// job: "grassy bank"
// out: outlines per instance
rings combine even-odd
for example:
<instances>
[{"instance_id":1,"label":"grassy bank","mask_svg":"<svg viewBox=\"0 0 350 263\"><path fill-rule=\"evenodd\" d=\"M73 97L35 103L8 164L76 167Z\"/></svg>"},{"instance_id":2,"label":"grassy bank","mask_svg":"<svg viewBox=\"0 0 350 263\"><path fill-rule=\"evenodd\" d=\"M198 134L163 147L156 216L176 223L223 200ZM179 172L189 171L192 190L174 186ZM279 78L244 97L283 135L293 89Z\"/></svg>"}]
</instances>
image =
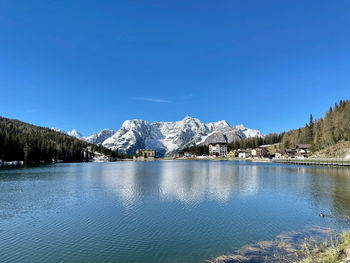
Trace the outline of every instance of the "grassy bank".
<instances>
[{"instance_id":1,"label":"grassy bank","mask_svg":"<svg viewBox=\"0 0 350 263\"><path fill-rule=\"evenodd\" d=\"M305 243L302 247L298 252L298 257L302 257L302 259L294 262L299 263L327 263L350 262L350 231L345 232L338 237L322 243L318 244L309 243Z\"/></svg>"},{"instance_id":2,"label":"grassy bank","mask_svg":"<svg viewBox=\"0 0 350 263\"><path fill-rule=\"evenodd\" d=\"M274 240L268 241L260 241L260 242L247 245L235 251L231 254L222 255L213 259L206 261L212 263L249 263L253 262L258 263L335 263L346 263L350 262L350 231L342 234L334 234L333 230L325 228L315 227L310 228L299 232L298 231L284 232L277 236Z\"/></svg>"},{"instance_id":3,"label":"grassy bank","mask_svg":"<svg viewBox=\"0 0 350 263\"><path fill-rule=\"evenodd\" d=\"M346 158L350 159L350 142L348 141L341 141L336 144L329 146L319 151L312 154L311 158Z\"/></svg>"}]
</instances>

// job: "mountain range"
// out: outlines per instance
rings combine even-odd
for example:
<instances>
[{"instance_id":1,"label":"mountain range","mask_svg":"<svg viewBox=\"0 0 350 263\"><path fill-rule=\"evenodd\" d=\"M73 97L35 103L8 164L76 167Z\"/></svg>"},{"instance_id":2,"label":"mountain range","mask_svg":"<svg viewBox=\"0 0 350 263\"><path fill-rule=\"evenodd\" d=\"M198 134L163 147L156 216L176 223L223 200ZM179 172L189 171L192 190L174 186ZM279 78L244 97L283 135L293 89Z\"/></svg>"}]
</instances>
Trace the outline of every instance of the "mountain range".
<instances>
[{"instance_id":1,"label":"mountain range","mask_svg":"<svg viewBox=\"0 0 350 263\"><path fill-rule=\"evenodd\" d=\"M67 132L61 129L51 128L54 130L94 144L101 145L114 151L123 152L133 155L137 149L155 149L157 152L157 156L173 156L179 151L188 146L197 145L206 145L212 142L225 142L229 143L243 138L258 137L265 137L260 131L247 128L242 125L231 126L224 120L216 122L202 123L199 119L186 116L183 120L172 122L154 122L150 123L144 120L137 119L124 121L122 127L117 131L105 129L88 137L86 137L75 129Z\"/></svg>"}]
</instances>

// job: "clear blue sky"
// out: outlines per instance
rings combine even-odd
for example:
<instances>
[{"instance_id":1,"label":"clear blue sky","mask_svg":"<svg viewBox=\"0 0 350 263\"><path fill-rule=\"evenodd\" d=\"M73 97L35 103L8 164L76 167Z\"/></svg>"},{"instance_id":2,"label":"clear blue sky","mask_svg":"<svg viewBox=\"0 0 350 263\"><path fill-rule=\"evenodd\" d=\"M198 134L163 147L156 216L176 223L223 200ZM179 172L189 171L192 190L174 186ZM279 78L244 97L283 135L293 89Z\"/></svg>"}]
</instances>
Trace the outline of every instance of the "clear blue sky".
<instances>
[{"instance_id":1,"label":"clear blue sky","mask_svg":"<svg viewBox=\"0 0 350 263\"><path fill-rule=\"evenodd\" d=\"M310 113L319 118L336 101L350 98L350 0L309 1L263 1L259 0L225 1L136 1L54 1L0 0L0 115L18 119L38 125L69 130L75 128L87 135L105 128L119 129L124 120L137 118L149 121L171 121L183 119L186 114L206 122L225 119L232 125L243 123L248 127L258 129L265 133L282 131L303 126L308 120Z\"/></svg>"}]
</instances>

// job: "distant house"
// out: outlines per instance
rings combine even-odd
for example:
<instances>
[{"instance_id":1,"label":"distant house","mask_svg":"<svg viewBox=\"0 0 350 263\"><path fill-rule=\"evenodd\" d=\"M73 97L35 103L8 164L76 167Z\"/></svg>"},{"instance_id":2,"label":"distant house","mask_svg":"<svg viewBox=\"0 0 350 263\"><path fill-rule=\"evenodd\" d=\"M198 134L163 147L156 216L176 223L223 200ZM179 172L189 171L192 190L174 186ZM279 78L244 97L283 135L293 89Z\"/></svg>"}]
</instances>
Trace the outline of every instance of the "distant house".
<instances>
[{"instance_id":1,"label":"distant house","mask_svg":"<svg viewBox=\"0 0 350 263\"><path fill-rule=\"evenodd\" d=\"M289 158L294 158L296 154L297 151L294 149L286 149L285 151Z\"/></svg>"},{"instance_id":2,"label":"distant house","mask_svg":"<svg viewBox=\"0 0 350 263\"><path fill-rule=\"evenodd\" d=\"M192 157L193 157L193 154L190 152L184 152L183 156L187 158Z\"/></svg>"},{"instance_id":3,"label":"distant house","mask_svg":"<svg viewBox=\"0 0 350 263\"><path fill-rule=\"evenodd\" d=\"M227 143L221 142L217 142L219 143L210 143L209 146L209 155L214 156L226 156L227 154Z\"/></svg>"},{"instance_id":4,"label":"distant house","mask_svg":"<svg viewBox=\"0 0 350 263\"><path fill-rule=\"evenodd\" d=\"M268 149L267 151L266 147L259 147L252 149L251 153L252 157L259 158L263 158L268 156Z\"/></svg>"},{"instance_id":5,"label":"distant house","mask_svg":"<svg viewBox=\"0 0 350 263\"><path fill-rule=\"evenodd\" d=\"M296 147L296 156L299 158L306 158L309 156L310 150L310 146L312 145L308 144L298 144Z\"/></svg>"},{"instance_id":6,"label":"distant house","mask_svg":"<svg viewBox=\"0 0 350 263\"><path fill-rule=\"evenodd\" d=\"M276 159L278 159L282 158L282 154L278 152L275 152L274 156L275 154L274 158Z\"/></svg>"},{"instance_id":7,"label":"distant house","mask_svg":"<svg viewBox=\"0 0 350 263\"><path fill-rule=\"evenodd\" d=\"M143 149L140 149L136 150L136 156L134 156L134 159L141 160L147 160L154 159L156 156L156 152L155 150Z\"/></svg>"},{"instance_id":8,"label":"distant house","mask_svg":"<svg viewBox=\"0 0 350 263\"><path fill-rule=\"evenodd\" d=\"M227 156L231 158L236 157L238 157L238 152L234 151L230 151Z\"/></svg>"},{"instance_id":9,"label":"distant house","mask_svg":"<svg viewBox=\"0 0 350 263\"><path fill-rule=\"evenodd\" d=\"M250 156L249 151L245 150L238 150L238 158L248 158Z\"/></svg>"}]
</instances>

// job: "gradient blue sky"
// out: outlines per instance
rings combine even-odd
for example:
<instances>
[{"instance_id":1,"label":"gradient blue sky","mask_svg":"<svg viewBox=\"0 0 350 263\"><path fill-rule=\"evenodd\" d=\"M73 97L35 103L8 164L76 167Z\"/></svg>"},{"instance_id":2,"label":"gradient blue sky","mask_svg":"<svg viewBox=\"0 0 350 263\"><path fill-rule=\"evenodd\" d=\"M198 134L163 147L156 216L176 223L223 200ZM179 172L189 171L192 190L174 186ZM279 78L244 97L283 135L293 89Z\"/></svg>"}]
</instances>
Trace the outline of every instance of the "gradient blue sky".
<instances>
[{"instance_id":1,"label":"gradient blue sky","mask_svg":"<svg viewBox=\"0 0 350 263\"><path fill-rule=\"evenodd\" d=\"M125 119L139 118L149 121L171 121L183 119L187 115L199 118L203 122L226 120L232 125L243 123L247 127L258 129L265 133L282 131L303 126L308 120L310 112L317 117L322 116L329 107L341 99L349 99L350 91L350 0L311 1L280 1L243 0L239 1L178 1L77 1L32 1L0 0L0 115L48 127L56 127L68 130L75 128L87 135L105 128L119 129Z\"/></svg>"}]
</instances>

